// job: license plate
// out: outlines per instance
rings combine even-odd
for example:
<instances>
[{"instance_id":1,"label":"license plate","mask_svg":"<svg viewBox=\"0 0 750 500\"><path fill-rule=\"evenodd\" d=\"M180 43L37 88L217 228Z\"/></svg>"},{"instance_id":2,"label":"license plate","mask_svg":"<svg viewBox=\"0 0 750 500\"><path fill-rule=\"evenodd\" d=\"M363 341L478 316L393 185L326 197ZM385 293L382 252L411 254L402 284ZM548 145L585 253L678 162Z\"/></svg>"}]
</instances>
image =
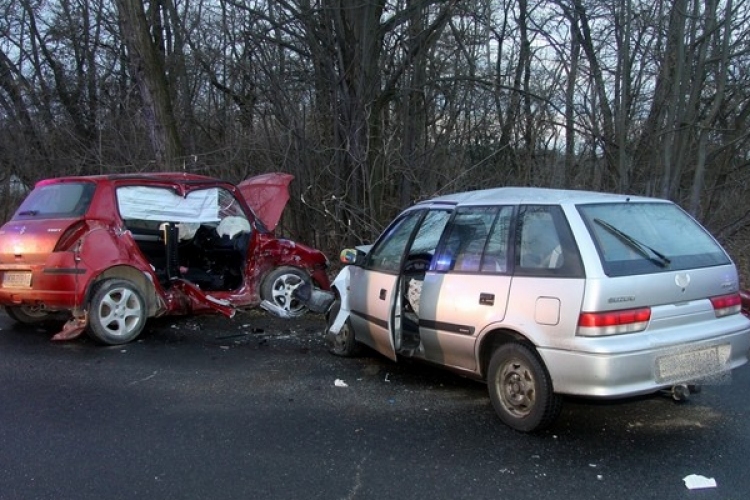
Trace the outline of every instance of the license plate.
<instances>
[{"instance_id":1,"label":"license plate","mask_svg":"<svg viewBox=\"0 0 750 500\"><path fill-rule=\"evenodd\" d=\"M3 273L2 282L2 286L6 288L27 288L31 286L31 281L32 273L29 271L7 271Z\"/></svg>"},{"instance_id":2,"label":"license plate","mask_svg":"<svg viewBox=\"0 0 750 500\"><path fill-rule=\"evenodd\" d=\"M661 357L657 359L657 381L662 382L683 382L696 380L720 373L726 370L731 348L729 344L682 352Z\"/></svg>"}]
</instances>

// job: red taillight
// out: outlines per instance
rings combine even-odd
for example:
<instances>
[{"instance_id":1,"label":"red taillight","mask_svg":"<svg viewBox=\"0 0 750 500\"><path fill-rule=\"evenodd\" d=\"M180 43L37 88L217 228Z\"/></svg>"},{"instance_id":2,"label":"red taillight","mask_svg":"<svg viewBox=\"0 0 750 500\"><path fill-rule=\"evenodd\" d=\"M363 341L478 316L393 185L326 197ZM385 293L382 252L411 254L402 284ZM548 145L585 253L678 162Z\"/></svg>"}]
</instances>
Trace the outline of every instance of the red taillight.
<instances>
[{"instance_id":1,"label":"red taillight","mask_svg":"<svg viewBox=\"0 0 750 500\"><path fill-rule=\"evenodd\" d=\"M710 300L714 309L716 317L721 317L733 314L739 313L741 309L741 298L739 293L734 293L734 294L719 296L710 298Z\"/></svg>"},{"instance_id":2,"label":"red taillight","mask_svg":"<svg viewBox=\"0 0 750 500\"><path fill-rule=\"evenodd\" d=\"M636 332L644 330L647 326L650 319L651 311L649 307L644 308L598 312L582 312L579 317L577 335L582 336L600 336L613 335Z\"/></svg>"},{"instance_id":3,"label":"red taillight","mask_svg":"<svg viewBox=\"0 0 750 500\"><path fill-rule=\"evenodd\" d=\"M64 251L68 251L72 249L76 242L80 240L85 235L88 230L88 226L85 221L79 221L68 228L60 237L54 249L55 252Z\"/></svg>"}]
</instances>

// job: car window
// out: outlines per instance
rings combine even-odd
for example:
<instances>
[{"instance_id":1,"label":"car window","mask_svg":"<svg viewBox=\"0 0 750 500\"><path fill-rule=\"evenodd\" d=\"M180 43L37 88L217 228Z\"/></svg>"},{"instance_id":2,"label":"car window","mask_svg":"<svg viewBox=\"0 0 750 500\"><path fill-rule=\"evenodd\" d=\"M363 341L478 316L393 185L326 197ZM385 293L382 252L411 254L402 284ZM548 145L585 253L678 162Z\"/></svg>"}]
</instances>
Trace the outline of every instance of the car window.
<instances>
[{"instance_id":1,"label":"car window","mask_svg":"<svg viewBox=\"0 0 750 500\"><path fill-rule=\"evenodd\" d=\"M537 205L520 206L516 224L515 251L515 274L520 275L568 277L578 277L583 276L583 268L579 253L566 218L559 206Z\"/></svg>"},{"instance_id":2,"label":"car window","mask_svg":"<svg viewBox=\"0 0 750 500\"><path fill-rule=\"evenodd\" d=\"M238 201L232 193L226 189L218 188L218 196L219 212L220 218L231 216L235 216L246 217L244 210Z\"/></svg>"},{"instance_id":3,"label":"car window","mask_svg":"<svg viewBox=\"0 0 750 500\"><path fill-rule=\"evenodd\" d=\"M600 256L605 273L610 276L620 276L679 270L728 264L731 260L711 236L685 212L673 203L647 203L625 202L616 203L580 205L578 209L592 236Z\"/></svg>"},{"instance_id":4,"label":"car window","mask_svg":"<svg viewBox=\"0 0 750 500\"><path fill-rule=\"evenodd\" d=\"M431 210L426 215L419 228L409 251L409 256L413 256L417 255L434 257L435 250L452 212L445 210Z\"/></svg>"},{"instance_id":5,"label":"car window","mask_svg":"<svg viewBox=\"0 0 750 500\"><path fill-rule=\"evenodd\" d=\"M443 271L452 270L462 272L503 272L508 268L506 262L508 229L512 207L471 207L457 210L455 216L446 230L446 235L434 265L435 271Z\"/></svg>"},{"instance_id":6,"label":"car window","mask_svg":"<svg viewBox=\"0 0 750 500\"><path fill-rule=\"evenodd\" d=\"M401 262L416 225L424 214L424 211L411 211L402 217L396 220L387 230L369 253L365 267L375 270L396 273L400 271Z\"/></svg>"},{"instance_id":7,"label":"car window","mask_svg":"<svg viewBox=\"0 0 750 500\"><path fill-rule=\"evenodd\" d=\"M92 199L96 187L94 183L88 182L81 182L77 183L55 183L36 187L22 203L13 218L18 219L49 218L59 218L80 217L87 211Z\"/></svg>"},{"instance_id":8,"label":"car window","mask_svg":"<svg viewBox=\"0 0 750 500\"><path fill-rule=\"evenodd\" d=\"M378 270L397 273L401 271L402 260L408 249L408 258L418 258L424 266L428 267L447 222L452 212L445 210L436 210L426 211L422 210L411 212L397 221L390 227L368 255L367 267ZM418 230L413 234L418 225Z\"/></svg>"},{"instance_id":9,"label":"car window","mask_svg":"<svg viewBox=\"0 0 750 500\"><path fill-rule=\"evenodd\" d=\"M487 273L503 273L507 272L508 245L513 209L512 207L502 207L494 221L485 250L481 266L481 271Z\"/></svg>"}]
</instances>

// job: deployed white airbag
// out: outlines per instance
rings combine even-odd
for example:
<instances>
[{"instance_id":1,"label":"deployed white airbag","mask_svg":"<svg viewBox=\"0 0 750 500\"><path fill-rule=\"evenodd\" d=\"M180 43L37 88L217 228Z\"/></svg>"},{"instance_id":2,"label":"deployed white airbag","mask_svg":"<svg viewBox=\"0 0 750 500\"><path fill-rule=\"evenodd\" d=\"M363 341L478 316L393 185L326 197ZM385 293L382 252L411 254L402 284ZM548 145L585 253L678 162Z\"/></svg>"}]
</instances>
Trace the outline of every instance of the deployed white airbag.
<instances>
[{"instance_id":1,"label":"deployed white airbag","mask_svg":"<svg viewBox=\"0 0 750 500\"><path fill-rule=\"evenodd\" d=\"M218 188L213 188L190 192L185 198L169 189L140 186L127 186L117 189L117 200L120 213L124 219L133 219L199 223L214 222L219 220Z\"/></svg>"},{"instance_id":2,"label":"deployed white airbag","mask_svg":"<svg viewBox=\"0 0 750 500\"><path fill-rule=\"evenodd\" d=\"M221 221L217 229L218 236L229 236L230 238L242 232L250 232L251 228L249 222L246 218L237 216L228 216Z\"/></svg>"}]
</instances>

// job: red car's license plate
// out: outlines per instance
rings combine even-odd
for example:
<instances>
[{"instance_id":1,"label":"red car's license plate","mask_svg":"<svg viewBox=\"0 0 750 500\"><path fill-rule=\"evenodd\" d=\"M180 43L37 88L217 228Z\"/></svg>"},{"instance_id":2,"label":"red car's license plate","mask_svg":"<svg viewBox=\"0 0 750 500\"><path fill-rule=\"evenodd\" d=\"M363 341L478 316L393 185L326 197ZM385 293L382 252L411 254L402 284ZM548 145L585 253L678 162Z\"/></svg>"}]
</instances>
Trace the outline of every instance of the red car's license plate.
<instances>
[{"instance_id":1,"label":"red car's license plate","mask_svg":"<svg viewBox=\"0 0 750 500\"><path fill-rule=\"evenodd\" d=\"M7 271L3 273L2 280L2 286L8 288L17 288L30 287L32 274L30 271Z\"/></svg>"}]
</instances>

